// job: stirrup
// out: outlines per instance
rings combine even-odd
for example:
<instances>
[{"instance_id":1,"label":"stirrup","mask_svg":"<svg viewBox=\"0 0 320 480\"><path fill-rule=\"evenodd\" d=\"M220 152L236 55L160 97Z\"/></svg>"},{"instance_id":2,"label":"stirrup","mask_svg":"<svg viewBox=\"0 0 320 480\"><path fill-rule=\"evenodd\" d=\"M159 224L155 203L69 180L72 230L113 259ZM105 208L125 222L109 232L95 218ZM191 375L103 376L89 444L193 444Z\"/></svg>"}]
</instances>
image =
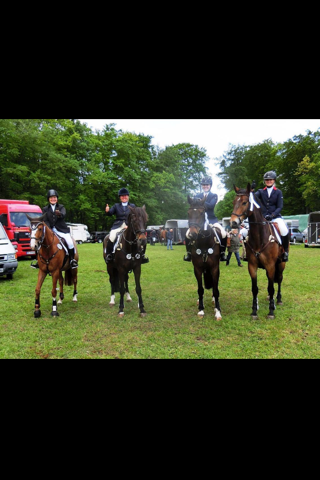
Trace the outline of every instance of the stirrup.
<instances>
[{"instance_id":1,"label":"stirrup","mask_svg":"<svg viewBox=\"0 0 320 480\"><path fill-rule=\"evenodd\" d=\"M30 267L35 269L39 269L39 266L37 261L36 260L34 264L32 261Z\"/></svg>"},{"instance_id":2,"label":"stirrup","mask_svg":"<svg viewBox=\"0 0 320 480\"><path fill-rule=\"evenodd\" d=\"M74 259L73 258L70 262L70 265L72 269L74 269L78 268L78 264L76 260Z\"/></svg>"},{"instance_id":3,"label":"stirrup","mask_svg":"<svg viewBox=\"0 0 320 480\"><path fill-rule=\"evenodd\" d=\"M149 263L150 259L149 261L149 258L143 255L141 258L141 264L144 264Z\"/></svg>"}]
</instances>

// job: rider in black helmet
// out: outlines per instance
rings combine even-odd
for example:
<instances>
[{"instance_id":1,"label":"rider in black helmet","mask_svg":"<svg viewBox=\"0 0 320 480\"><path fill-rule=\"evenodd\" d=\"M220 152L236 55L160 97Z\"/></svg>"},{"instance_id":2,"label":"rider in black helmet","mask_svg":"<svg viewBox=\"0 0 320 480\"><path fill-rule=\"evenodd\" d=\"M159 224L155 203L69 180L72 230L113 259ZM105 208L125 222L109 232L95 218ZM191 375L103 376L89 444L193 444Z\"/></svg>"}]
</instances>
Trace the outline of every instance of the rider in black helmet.
<instances>
[{"instance_id":1,"label":"rider in black helmet","mask_svg":"<svg viewBox=\"0 0 320 480\"><path fill-rule=\"evenodd\" d=\"M282 257L283 262L288 262L289 236L289 231L287 226L281 215L281 211L283 207L283 198L282 191L276 188L275 184L277 176L274 171L269 171L264 174L263 179L266 186L262 189L258 189L255 194L261 206L263 216L264 216L267 221L275 222L278 224L281 236L281 239L284 250Z\"/></svg>"},{"instance_id":2,"label":"rider in black helmet","mask_svg":"<svg viewBox=\"0 0 320 480\"><path fill-rule=\"evenodd\" d=\"M127 219L129 214L129 210L128 206L135 207L135 204L129 202L129 191L125 188L121 188L118 193L120 199L120 203L117 203L110 208L107 203L105 210L107 215L110 216L116 215L116 219L112 225L106 249L106 255L105 259L106 263L113 261L114 256L113 251L114 247L114 243L117 235L120 231L127 228ZM145 251L141 257L141 263L143 264L149 262L149 258L145 256Z\"/></svg>"},{"instance_id":3,"label":"rider in black helmet","mask_svg":"<svg viewBox=\"0 0 320 480\"><path fill-rule=\"evenodd\" d=\"M225 252L227 239L226 232L222 226L218 222L218 220L214 213L214 208L218 200L218 196L210 191L212 186L212 180L210 176L206 176L201 180L202 189L202 193L196 195L195 198L204 199L202 198L206 197L205 206L208 223L211 227L219 228L220 232L221 241L220 248L220 261L226 261ZM187 254L183 258L184 261L191 261L191 246L190 241L187 236L189 231L187 231L185 240L186 244Z\"/></svg>"},{"instance_id":4,"label":"rider in black helmet","mask_svg":"<svg viewBox=\"0 0 320 480\"><path fill-rule=\"evenodd\" d=\"M63 204L58 203L58 194L56 190L50 189L47 194L47 198L49 202L42 210L43 214L46 213L46 217L45 222L57 235L65 239L68 247L69 258L69 262L72 269L78 268L78 264L74 257L75 253L74 246L72 238L70 234L70 229L65 222L66 210ZM38 262L30 264L32 268L39 268Z\"/></svg>"}]
</instances>

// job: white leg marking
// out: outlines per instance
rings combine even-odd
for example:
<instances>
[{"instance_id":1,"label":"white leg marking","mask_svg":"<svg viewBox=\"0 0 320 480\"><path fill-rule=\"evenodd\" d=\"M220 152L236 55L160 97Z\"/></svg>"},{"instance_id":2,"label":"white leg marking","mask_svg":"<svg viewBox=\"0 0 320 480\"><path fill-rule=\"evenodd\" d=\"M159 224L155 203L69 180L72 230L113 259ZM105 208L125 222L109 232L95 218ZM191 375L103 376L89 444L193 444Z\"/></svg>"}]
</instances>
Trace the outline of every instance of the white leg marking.
<instances>
[{"instance_id":1,"label":"white leg marking","mask_svg":"<svg viewBox=\"0 0 320 480\"><path fill-rule=\"evenodd\" d=\"M74 295L73 298L73 302L77 302L77 295Z\"/></svg>"},{"instance_id":2,"label":"white leg marking","mask_svg":"<svg viewBox=\"0 0 320 480\"><path fill-rule=\"evenodd\" d=\"M130 301L131 303L132 299L129 293L127 291L126 295L126 299L129 303Z\"/></svg>"},{"instance_id":3,"label":"white leg marking","mask_svg":"<svg viewBox=\"0 0 320 480\"><path fill-rule=\"evenodd\" d=\"M109 303L110 307L111 306L115 305L115 295L111 295L111 299Z\"/></svg>"},{"instance_id":4,"label":"white leg marking","mask_svg":"<svg viewBox=\"0 0 320 480\"><path fill-rule=\"evenodd\" d=\"M222 319L221 313L216 307L215 310L215 316L217 321L218 321Z\"/></svg>"},{"instance_id":5,"label":"white leg marking","mask_svg":"<svg viewBox=\"0 0 320 480\"><path fill-rule=\"evenodd\" d=\"M198 312L198 316L204 316L204 311L203 310Z\"/></svg>"}]
</instances>

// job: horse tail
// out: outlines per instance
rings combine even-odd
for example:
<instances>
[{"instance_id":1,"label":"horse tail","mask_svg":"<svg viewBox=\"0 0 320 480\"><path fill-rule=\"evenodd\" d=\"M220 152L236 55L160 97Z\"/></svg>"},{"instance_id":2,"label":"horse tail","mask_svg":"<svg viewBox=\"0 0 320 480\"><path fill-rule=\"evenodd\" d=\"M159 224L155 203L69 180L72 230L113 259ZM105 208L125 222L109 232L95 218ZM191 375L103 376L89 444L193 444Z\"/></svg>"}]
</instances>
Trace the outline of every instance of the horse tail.
<instances>
[{"instance_id":1,"label":"horse tail","mask_svg":"<svg viewBox=\"0 0 320 480\"><path fill-rule=\"evenodd\" d=\"M212 278L210 270L205 270L204 273L204 283L205 289L211 289L213 286Z\"/></svg>"},{"instance_id":2,"label":"horse tail","mask_svg":"<svg viewBox=\"0 0 320 480\"><path fill-rule=\"evenodd\" d=\"M64 282L66 286L70 286L73 285L72 275L71 268L70 268L65 271L65 277Z\"/></svg>"},{"instance_id":3,"label":"horse tail","mask_svg":"<svg viewBox=\"0 0 320 480\"><path fill-rule=\"evenodd\" d=\"M120 283L119 276L117 268L113 268L112 282L113 292L116 293L120 292ZM111 284L111 277L110 279L109 278Z\"/></svg>"}]
</instances>

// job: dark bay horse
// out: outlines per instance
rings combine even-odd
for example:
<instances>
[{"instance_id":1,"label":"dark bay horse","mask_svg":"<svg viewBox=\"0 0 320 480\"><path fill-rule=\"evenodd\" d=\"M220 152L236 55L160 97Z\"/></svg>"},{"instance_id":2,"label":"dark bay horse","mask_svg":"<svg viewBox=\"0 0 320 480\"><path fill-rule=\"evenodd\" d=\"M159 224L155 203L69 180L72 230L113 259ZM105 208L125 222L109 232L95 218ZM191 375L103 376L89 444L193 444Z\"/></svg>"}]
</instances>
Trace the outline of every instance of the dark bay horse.
<instances>
[{"instance_id":1,"label":"dark bay horse","mask_svg":"<svg viewBox=\"0 0 320 480\"><path fill-rule=\"evenodd\" d=\"M129 274L132 270L135 278L136 292L138 296L138 307L140 310L140 316L143 317L146 315L142 298L142 291L140 282L141 270L141 256L145 249L147 244L147 235L146 231L148 216L145 207L133 207L129 206L130 211L127 222L128 228L121 232L117 241L117 245L113 261L107 264L107 270L111 287L111 300L109 305L113 306L115 303L115 293L120 291L119 316L124 316L124 295L127 294L127 301L132 301L130 296L128 286ZM106 248L109 236L106 236L103 243L103 257L106 258Z\"/></svg>"},{"instance_id":2,"label":"dark bay horse","mask_svg":"<svg viewBox=\"0 0 320 480\"><path fill-rule=\"evenodd\" d=\"M219 302L219 292L218 285L220 273L220 240L217 231L213 228L209 227L205 231L205 199L192 198L188 195L188 202L190 206L188 210L188 218L189 228L186 235L192 242L191 256L194 269L194 274L198 283L198 316L204 316L204 306L203 299L204 291L202 279L204 279L204 285L206 289L212 289L212 302L214 302L216 320L221 320L221 310Z\"/></svg>"},{"instance_id":3,"label":"dark bay horse","mask_svg":"<svg viewBox=\"0 0 320 480\"><path fill-rule=\"evenodd\" d=\"M57 309L57 303L61 305L64 298L63 287L63 283L68 286L74 285L73 297L73 301L77 303L77 275L78 269L71 269L69 262L69 256L66 256L66 252L62 244L63 240L54 233L44 222L46 214L34 219L26 215L30 222L30 227L31 239L30 246L32 250L36 251L39 265L38 279L35 291L35 306L34 317L38 319L41 315L40 304L40 293L42 285L48 273L52 278L52 307L51 316L59 316ZM79 256L74 239L72 238L74 244L75 254L75 258L78 262ZM56 300L57 292L57 284L59 280L60 292L58 303ZM63 270L65 273L65 278L63 282Z\"/></svg>"},{"instance_id":4,"label":"dark bay horse","mask_svg":"<svg viewBox=\"0 0 320 480\"><path fill-rule=\"evenodd\" d=\"M274 283L278 283L277 304L282 306L281 285L283 278L283 273L286 263L282 261L281 256L283 252L283 248L279 241L280 236L271 222L266 221L262 214L261 209L254 194L251 190L250 183L245 190L234 186L236 196L233 202L233 212L230 219L230 224L232 228L239 228L243 220L248 218L249 224L249 233L244 246L248 263L248 269L252 282L252 291L253 299L251 315L253 319L258 319L257 312L259 308L258 301L258 295L257 274L258 268L265 269L268 280L269 308L269 312L266 318L274 319L275 304L274 297L275 290Z\"/></svg>"}]
</instances>

